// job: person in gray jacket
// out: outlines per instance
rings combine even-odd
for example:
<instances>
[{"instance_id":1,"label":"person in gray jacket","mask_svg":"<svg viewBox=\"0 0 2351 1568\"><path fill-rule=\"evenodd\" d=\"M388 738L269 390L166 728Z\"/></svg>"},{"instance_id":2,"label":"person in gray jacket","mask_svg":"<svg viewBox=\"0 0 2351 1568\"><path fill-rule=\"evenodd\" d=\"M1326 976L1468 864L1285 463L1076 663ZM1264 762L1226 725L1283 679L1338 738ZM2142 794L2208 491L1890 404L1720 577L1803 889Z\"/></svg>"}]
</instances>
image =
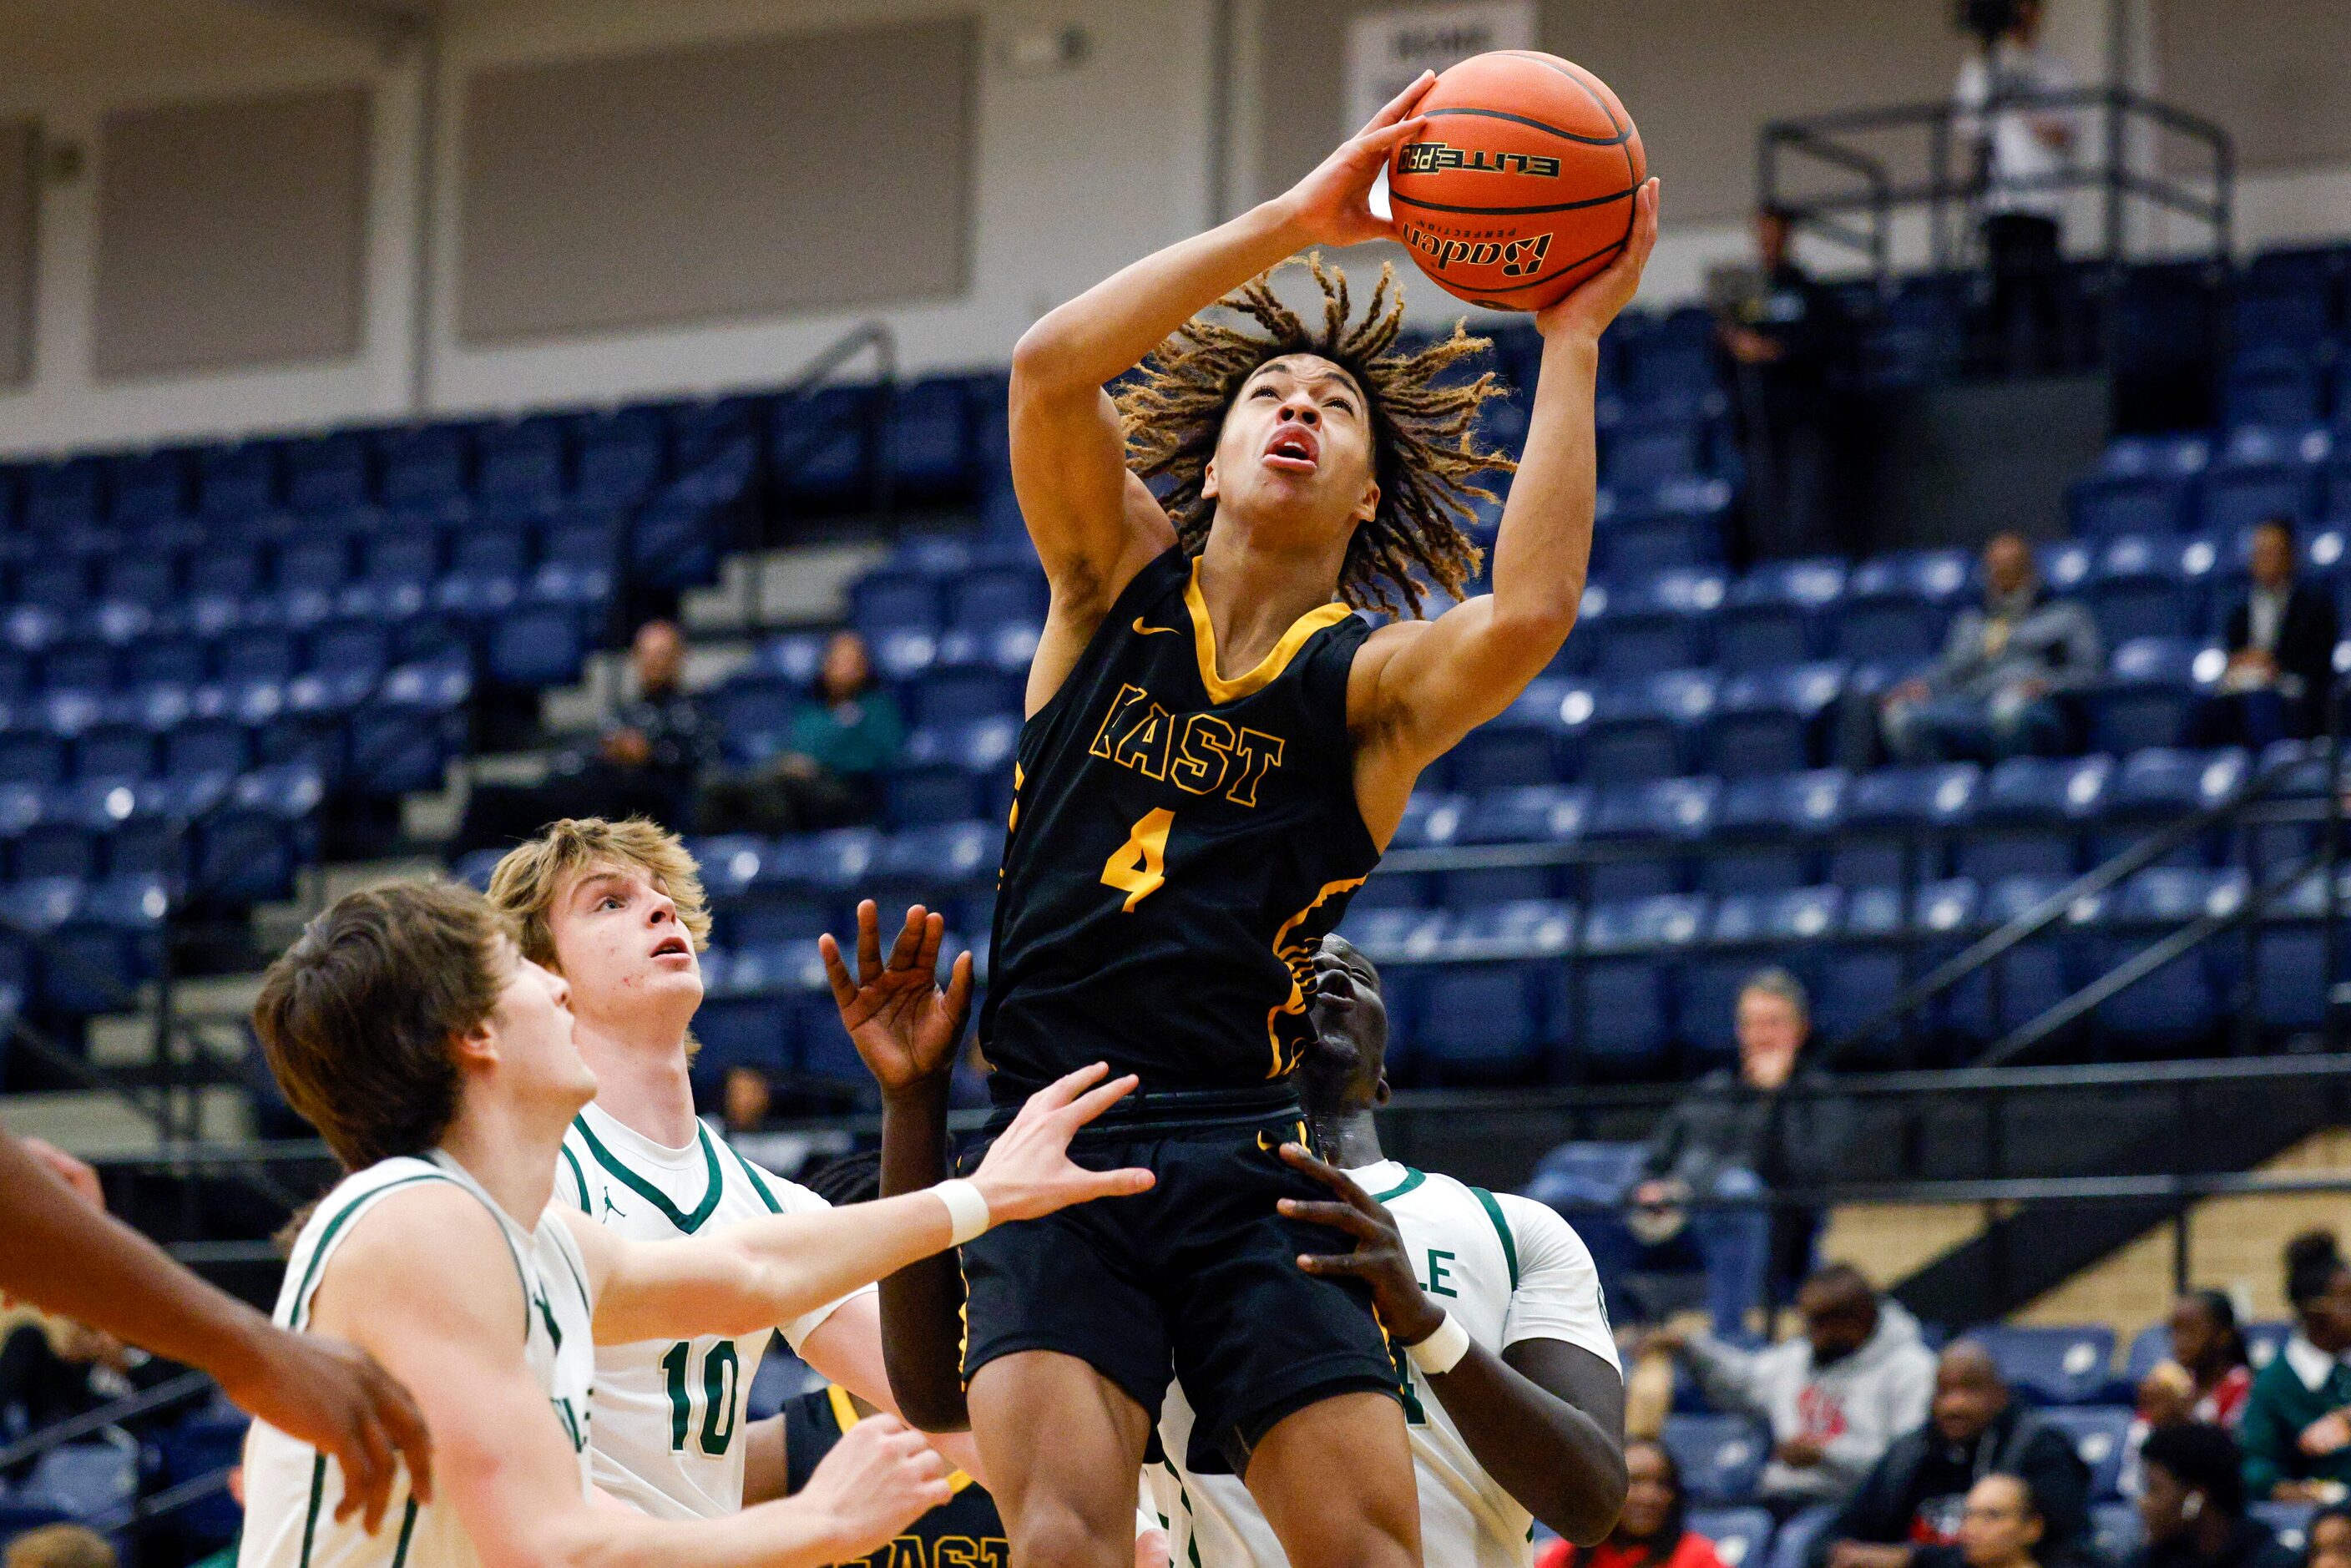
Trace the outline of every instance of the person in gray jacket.
<instances>
[{"instance_id":1,"label":"person in gray jacket","mask_svg":"<svg viewBox=\"0 0 2351 1568\"><path fill-rule=\"evenodd\" d=\"M1983 551L1984 604L1961 611L1950 627L1941 658L1928 673L1897 684L1882 700L1880 718L1886 747L1895 759L1908 765L1956 760L1999 761L2013 755L2053 751L2064 735L2057 695L2097 678L2103 668L2103 650L2095 622L2083 604L2048 595L2040 582L2030 546L2021 535L2006 531L1990 539Z\"/></svg>"},{"instance_id":2,"label":"person in gray jacket","mask_svg":"<svg viewBox=\"0 0 2351 1568\"><path fill-rule=\"evenodd\" d=\"M1926 1422L1933 1395L1937 1364L1914 1318L1899 1304L1881 1298L1857 1269L1834 1262L1813 1271L1797 1294L1802 1333L1761 1350L1743 1349L1708 1333L1682 1334L1662 1330L1648 1344L1670 1350L1689 1369L1708 1401L1724 1411L1761 1417L1770 1426L1773 1450L1759 1483L1760 1499L1786 1522L1778 1534L1789 1551L1774 1550L1774 1563L1802 1563L1813 1538L1898 1437Z\"/></svg>"}]
</instances>

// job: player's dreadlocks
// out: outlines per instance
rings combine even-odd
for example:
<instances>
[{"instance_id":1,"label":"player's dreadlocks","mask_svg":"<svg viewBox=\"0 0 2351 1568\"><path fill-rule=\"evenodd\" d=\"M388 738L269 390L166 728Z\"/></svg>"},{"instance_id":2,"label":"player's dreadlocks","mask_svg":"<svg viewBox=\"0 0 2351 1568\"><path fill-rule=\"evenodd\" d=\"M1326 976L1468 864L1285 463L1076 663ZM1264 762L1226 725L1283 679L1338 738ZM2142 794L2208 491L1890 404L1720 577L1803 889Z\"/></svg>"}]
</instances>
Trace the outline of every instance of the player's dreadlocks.
<instances>
[{"instance_id":1,"label":"player's dreadlocks","mask_svg":"<svg viewBox=\"0 0 2351 1568\"><path fill-rule=\"evenodd\" d=\"M1199 315L1155 350L1118 397L1131 465L1143 478L1154 481L1186 551L1196 556L1205 545L1214 510L1201 487L1229 408L1249 375L1272 358L1311 353L1344 368L1367 397L1380 500L1374 515L1353 533L1341 573L1340 595L1351 605L1418 615L1423 591L1414 570L1457 597L1480 563L1482 552L1461 526L1473 502L1496 499L1476 478L1487 471L1509 474L1516 464L1478 443L1477 415L1486 401L1507 394L1491 370L1467 381L1444 373L1490 347L1457 322L1452 335L1409 352L1393 352L1402 325L1403 296L1385 263L1363 319L1352 324L1349 288L1344 272L1325 267L1318 254L1304 262L1322 293L1324 308L1319 332L1278 299L1272 282L1288 262L1253 279L1220 302L1220 308L1254 319L1264 335Z\"/></svg>"}]
</instances>

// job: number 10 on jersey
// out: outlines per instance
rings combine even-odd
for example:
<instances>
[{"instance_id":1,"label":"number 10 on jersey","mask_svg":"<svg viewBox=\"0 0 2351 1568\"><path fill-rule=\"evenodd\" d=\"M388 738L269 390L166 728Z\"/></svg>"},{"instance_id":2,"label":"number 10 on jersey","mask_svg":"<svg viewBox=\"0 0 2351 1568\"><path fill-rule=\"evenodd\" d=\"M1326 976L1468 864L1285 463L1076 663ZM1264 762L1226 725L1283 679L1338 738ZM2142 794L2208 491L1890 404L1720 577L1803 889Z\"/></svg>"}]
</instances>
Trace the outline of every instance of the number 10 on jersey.
<instances>
[{"instance_id":1,"label":"number 10 on jersey","mask_svg":"<svg viewBox=\"0 0 2351 1568\"><path fill-rule=\"evenodd\" d=\"M1100 882L1127 894L1122 911L1132 913L1140 902L1160 887L1165 880L1165 851L1175 816L1172 810L1155 807L1136 821L1128 839L1107 859Z\"/></svg>"}]
</instances>

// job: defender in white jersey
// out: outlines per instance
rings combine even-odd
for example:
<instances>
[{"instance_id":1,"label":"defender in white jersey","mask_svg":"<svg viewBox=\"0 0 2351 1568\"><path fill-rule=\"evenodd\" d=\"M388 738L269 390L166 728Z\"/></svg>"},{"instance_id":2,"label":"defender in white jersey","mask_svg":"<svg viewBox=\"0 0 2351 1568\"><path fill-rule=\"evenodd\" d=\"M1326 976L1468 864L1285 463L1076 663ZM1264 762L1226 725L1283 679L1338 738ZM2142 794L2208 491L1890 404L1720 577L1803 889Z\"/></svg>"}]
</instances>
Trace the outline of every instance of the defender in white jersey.
<instances>
[{"instance_id":1,"label":"defender in white jersey","mask_svg":"<svg viewBox=\"0 0 2351 1568\"><path fill-rule=\"evenodd\" d=\"M1355 1275L1370 1284L1397 1355L1417 1485L1426 1561L1451 1568L1528 1568L1533 1519L1585 1545L1607 1535L1625 1497L1621 1372L1596 1272L1587 1249L1564 1219L1545 1206L1414 1169L1381 1156L1372 1111L1389 1097L1384 1073L1386 1020L1374 967L1341 937L1331 936L1318 952L1312 1014L1318 1036L1302 1066L1302 1096L1318 1144L1339 1163L1336 1169L1293 1147L1284 1156L1332 1186L1340 1201L1292 1207L1357 1238L1353 1253L1301 1260L1311 1271ZM1192 1412L1178 1384L1164 1404L1157 1432L1165 1458L1144 1470L1150 1507L1166 1521L1174 1563L1207 1568L1286 1568L1288 1561L1245 1485L1192 1443Z\"/></svg>"},{"instance_id":2,"label":"defender in white jersey","mask_svg":"<svg viewBox=\"0 0 2351 1568\"><path fill-rule=\"evenodd\" d=\"M1134 1086L1093 1068L1040 1093L971 1180L841 1213L768 1214L659 1245L639 1245L550 1201L564 1133L597 1085L573 1042L566 985L521 956L507 922L474 893L443 884L408 883L347 895L318 918L266 977L254 1021L279 1084L352 1172L306 1224L278 1311L287 1326L348 1338L409 1385L431 1424L441 1461L432 1499L395 1494L399 1531L389 1541L332 1520L328 1467L315 1451L262 1425L251 1440L244 1568L364 1563L413 1568L696 1563L698 1568L811 1568L863 1555L946 1495L946 1465L916 1435L892 1421L831 1477L796 1500L748 1509L724 1520L662 1521L591 1496L586 1451L594 1427L592 1345L741 1337L801 1317L871 1281L1004 1219L1148 1186L1148 1172L1087 1173L1067 1160L1068 1137Z\"/></svg>"},{"instance_id":3,"label":"defender in white jersey","mask_svg":"<svg viewBox=\"0 0 2351 1568\"><path fill-rule=\"evenodd\" d=\"M569 983L579 1047L599 1081L598 1096L566 1132L557 1197L632 1241L673 1240L731 1220L824 1209L823 1198L744 1159L695 1119L689 1070L693 1047L688 1026L704 996L698 957L711 926L695 863L677 837L648 821L561 820L503 858L489 880L489 901L516 923L525 954ZM712 1518L785 1493L783 1421L747 1422L747 1396L769 1337L765 1331L739 1337L650 1341L600 1349L593 1467L601 1489L660 1518ZM882 1360L880 1312L869 1288L774 1327L819 1372L886 1413L899 1414ZM967 1437L934 1439L955 1467L975 1473L978 1460Z\"/></svg>"}]
</instances>

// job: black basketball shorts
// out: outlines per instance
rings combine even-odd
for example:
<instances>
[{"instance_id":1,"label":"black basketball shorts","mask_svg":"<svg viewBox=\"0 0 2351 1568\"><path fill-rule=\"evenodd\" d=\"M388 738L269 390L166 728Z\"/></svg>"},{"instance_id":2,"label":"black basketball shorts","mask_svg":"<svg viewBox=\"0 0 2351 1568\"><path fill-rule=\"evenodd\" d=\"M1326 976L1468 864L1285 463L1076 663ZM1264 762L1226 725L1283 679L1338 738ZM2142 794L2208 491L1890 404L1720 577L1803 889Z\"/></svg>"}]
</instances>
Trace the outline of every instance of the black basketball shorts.
<instances>
[{"instance_id":1,"label":"black basketball shorts","mask_svg":"<svg viewBox=\"0 0 2351 1568\"><path fill-rule=\"evenodd\" d=\"M1081 1359L1134 1399L1156 1421L1171 1375L1180 1379L1197 1416L1188 1460L1196 1471L1245 1473L1249 1453L1286 1416L1337 1394L1371 1390L1398 1396L1396 1365L1362 1283L1308 1275L1296 1265L1300 1253L1342 1251L1353 1245L1343 1234L1279 1214L1278 1199L1328 1197L1327 1190L1279 1158L1282 1142L1306 1143L1306 1124L1290 1090L1161 1092L1119 1107L1079 1134L1071 1156L1086 1168L1150 1167L1157 1182L1146 1194L1082 1203L1041 1218L999 1225L962 1248L967 1320L963 1371L966 1381L990 1360L1023 1351L1055 1351ZM968 1172L985 1151L985 1141L966 1152L961 1167ZM990 1135L1011 1117L1008 1109L990 1123Z\"/></svg>"}]
</instances>

